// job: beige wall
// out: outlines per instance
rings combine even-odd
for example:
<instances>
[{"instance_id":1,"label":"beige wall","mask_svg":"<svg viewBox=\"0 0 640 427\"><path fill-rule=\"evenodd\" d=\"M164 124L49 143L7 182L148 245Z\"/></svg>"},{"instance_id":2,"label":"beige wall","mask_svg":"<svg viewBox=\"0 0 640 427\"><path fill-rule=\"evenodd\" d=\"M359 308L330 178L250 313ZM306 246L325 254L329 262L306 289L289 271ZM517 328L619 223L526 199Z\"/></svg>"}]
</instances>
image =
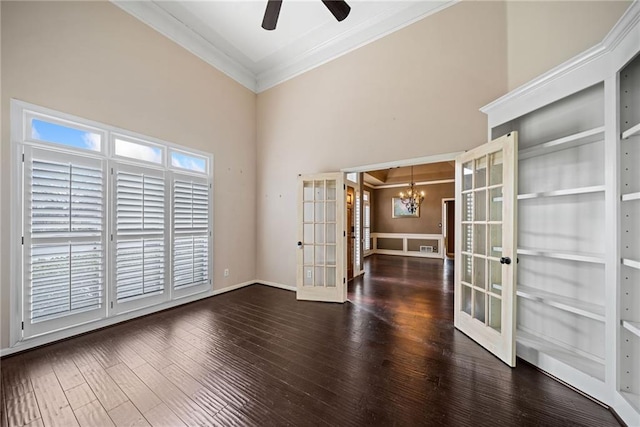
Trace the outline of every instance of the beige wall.
<instances>
[{"instance_id":1,"label":"beige wall","mask_svg":"<svg viewBox=\"0 0 640 427\"><path fill-rule=\"evenodd\" d=\"M506 26L506 8L503 2L463 2L425 19L258 95L258 249L257 272L259 279L291 285L295 284L296 226L296 175L332 171L348 167L464 150L486 141L486 118L477 109L507 91Z\"/></svg>"},{"instance_id":2,"label":"beige wall","mask_svg":"<svg viewBox=\"0 0 640 427\"><path fill-rule=\"evenodd\" d=\"M397 197L400 190L399 188L393 188L379 189L375 190L375 204L373 205L374 219L372 226L372 232L385 233L408 233L431 234L442 234L442 198L453 198L455 194L455 188L454 183L445 183L441 184L436 184L417 186L418 191L425 191L425 199L420 207L420 217L416 218L392 218L392 198Z\"/></svg>"},{"instance_id":3,"label":"beige wall","mask_svg":"<svg viewBox=\"0 0 640 427\"><path fill-rule=\"evenodd\" d=\"M515 88L595 45L603 39L627 8L630 1L508 1L506 15L508 42L508 85L510 90Z\"/></svg>"},{"instance_id":4,"label":"beige wall","mask_svg":"<svg viewBox=\"0 0 640 427\"><path fill-rule=\"evenodd\" d=\"M213 153L215 157L214 264L214 288L220 288L255 279L255 183L256 95L115 6L106 2L2 2L2 75L2 147L2 194L1 225L2 236L9 236L9 207L7 197L9 193L9 99L14 98ZM2 256L0 296L2 348L8 345L9 286L8 257ZM8 242L2 241L2 254L8 254ZM230 268L231 277L223 278L223 268Z\"/></svg>"},{"instance_id":5,"label":"beige wall","mask_svg":"<svg viewBox=\"0 0 640 427\"><path fill-rule=\"evenodd\" d=\"M8 322L8 213L9 165L8 110L11 97L210 152L215 154L215 288L219 288L257 278L291 285L295 283L296 203L296 175L464 150L486 141L486 119L477 109L506 92L600 41L627 5L608 2L507 2L462 2L278 86L257 96L114 6L105 2L1 2L1 146L0 273L0 347L6 347ZM224 267L232 270L229 278L221 277Z\"/></svg>"}]
</instances>

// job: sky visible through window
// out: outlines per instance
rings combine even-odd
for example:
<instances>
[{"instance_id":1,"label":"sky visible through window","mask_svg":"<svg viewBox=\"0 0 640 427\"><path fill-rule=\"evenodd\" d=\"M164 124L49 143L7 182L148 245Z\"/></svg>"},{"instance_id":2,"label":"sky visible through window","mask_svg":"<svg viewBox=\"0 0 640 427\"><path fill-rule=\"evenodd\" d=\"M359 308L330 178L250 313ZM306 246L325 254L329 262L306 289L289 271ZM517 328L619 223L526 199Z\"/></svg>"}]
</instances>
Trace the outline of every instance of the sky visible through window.
<instances>
[{"instance_id":1,"label":"sky visible through window","mask_svg":"<svg viewBox=\"0 0 640 427\"><path fill-rule=\"evenodd\" d=\"M32 119L31 138L38 140L94 151L101 151L101 134L82 130L38 119ZM156 163L162 163L162 151L159 147L149 146L119 139L115 139L115 153L118 155ZM192 171L206 173L206 159L171 150L171 166Z\"/></svg>"},{"instance_id":2,"label":"sky visible through window","mask_svg":"<svg viewBox=\"0 0 640 427\"><path fill-rule=\"evenodd\" d=\"M118 155L156 163L162 163L162 150L158 147L154 147L142 144L138 144L133 142L117 139L115 141L115 154Z\"/></svg>"},{"instance_id":3,"label":"sky visible through window","mask_svg":"<svg viewBox=\"0 0 640 427\"><path fill-rule=\"evenodd\" d=\"M37 119L33 119L31 129L31 138L43 141L49 142L95 151L101 151L101 135L94 133L73 128Z\"/></svg>"},{"instance_id":4,"label":"sky visible through window","mask_svg":"<svg viewBox=\"0 0 640 427\"><path fill-rule=\"evenodd\" d=\"M184 154L177 152L171 152L171 166L178 167L184 169L200 172L206 172L206 163L205 159L195 157Z\"/></svg>"}]
</instances>

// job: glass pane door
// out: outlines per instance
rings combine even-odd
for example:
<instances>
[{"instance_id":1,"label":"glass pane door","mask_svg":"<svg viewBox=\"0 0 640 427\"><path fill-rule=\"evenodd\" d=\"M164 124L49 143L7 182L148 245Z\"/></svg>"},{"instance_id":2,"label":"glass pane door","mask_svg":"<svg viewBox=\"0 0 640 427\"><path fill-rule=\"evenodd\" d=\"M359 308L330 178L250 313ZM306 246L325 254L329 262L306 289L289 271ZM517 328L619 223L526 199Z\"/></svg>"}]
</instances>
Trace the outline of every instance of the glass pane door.
<instances>
[{"instance_id":1,"label":"glass pane door","mask_svg":"<svg viewBox=\"0 0 640 427\"><path fill-rule=\"evenodd\" d=\"M346 287L344 283L343 261L341 257L344 253L344 212L345 207L344 196L344 183L341 173L301 177L299 184L299 210L298 299L304 299L343 302L346 298Z\"/></svg>"},{"instance_id":2,"label":"glass pane door","mask_svg":"<svg viewBox=\"0 0 640 427\"><path fill-rule=\"evenodd\" d=\"M515 364L515 263L511 259L515 252L516 173L516 136L515 132L463 154L457 159L456 176L456 199L458 239L456 246L456 305L455 326L512 366Z\"/></svg>"}]
</instances>

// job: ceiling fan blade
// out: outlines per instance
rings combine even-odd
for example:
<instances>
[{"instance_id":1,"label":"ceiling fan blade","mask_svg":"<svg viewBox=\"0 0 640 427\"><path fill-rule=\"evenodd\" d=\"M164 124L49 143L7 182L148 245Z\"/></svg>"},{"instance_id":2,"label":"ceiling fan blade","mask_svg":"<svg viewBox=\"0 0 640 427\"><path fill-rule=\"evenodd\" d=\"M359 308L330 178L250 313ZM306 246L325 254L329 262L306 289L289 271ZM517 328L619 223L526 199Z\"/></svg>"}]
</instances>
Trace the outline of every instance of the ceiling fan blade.
<instances>
[{"instance_id":1,"label":"ceiling fan blade","mask_svg":"<svg viewBox=\"0 0 640 427\"><path fill-rule=\"evenodd\" d=\"M324 4L339 22L343 20L349 15L351 9L349 5L345 1L341 0L321 0Z\"/></svg>"},{"instance_id":2,"label":"ceiling fan blade","mask_svg":"<svg viewBox=\"0 0 640 427\"><path fill-rule=\"evenodd\" d=\"M268 0L262 24L262 28L266 30L274 30L276 27L281 7L282 0Z\"/></svg>"}]
</instances>

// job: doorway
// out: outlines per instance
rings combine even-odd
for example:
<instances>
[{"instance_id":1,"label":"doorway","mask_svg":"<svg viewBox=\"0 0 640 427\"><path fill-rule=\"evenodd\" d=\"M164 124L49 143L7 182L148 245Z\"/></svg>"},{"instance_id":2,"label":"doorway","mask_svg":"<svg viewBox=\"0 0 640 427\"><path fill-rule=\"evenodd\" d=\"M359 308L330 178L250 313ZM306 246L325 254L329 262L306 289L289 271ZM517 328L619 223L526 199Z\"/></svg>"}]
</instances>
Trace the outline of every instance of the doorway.
<instances>
[{"instance_id":1,"label":"doorway","mask_svg":"<svg viewBox=\"0 0 640 427\"><path fill-rule=\"evenodd\" d=\"M453 258L455 254L455 198L442 199L443 207L442 214L443 226L443 230L444 254L446 258Z\"/></svg>"}]
</instances>

